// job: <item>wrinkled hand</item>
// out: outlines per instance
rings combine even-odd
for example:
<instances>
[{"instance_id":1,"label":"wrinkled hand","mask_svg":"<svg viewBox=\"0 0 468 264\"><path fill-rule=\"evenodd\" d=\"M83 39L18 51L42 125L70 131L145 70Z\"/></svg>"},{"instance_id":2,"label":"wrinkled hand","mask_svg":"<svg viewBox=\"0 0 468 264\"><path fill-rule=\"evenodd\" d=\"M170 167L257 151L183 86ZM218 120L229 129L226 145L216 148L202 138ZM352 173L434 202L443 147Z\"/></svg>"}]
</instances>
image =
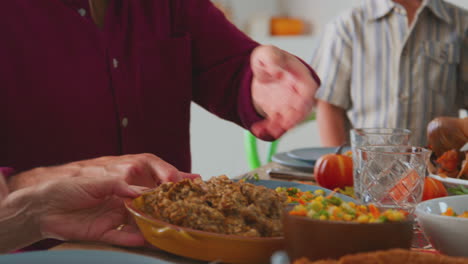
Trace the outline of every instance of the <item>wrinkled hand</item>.
<instances>
[{"instance_id":1,"label":"wrinkled hand","mask_svg":"<svg viewBox=\"0 0 468 264\"><path fill-rule=\"evenodd\" d=\"M254 75L252 85L252 97L256 111L267 119L256 123L250 128L256 136L263 139L270 140L280 137L284 133L305 119L310 113L315 103L314 95L319 85L313 78L307 67L298 59L294 56L273 46L258 46L251 55L251 65Z\"/></svg>"},{"instance_id":2,"label":"wrinkled hand","mask_svg":"<svg viewBox=\"0 0 468 264\"><path fill-rule=\"evenodd\" d=\"M188 178L193 179L199 177L201 175L182 172L178 170L173 166L154 155L150 154L138 154L134 155L112 156L76 162L69 164L72 166L80 166L79 176L95 175L96 176L102 174L102 176L113 176L121 178L130 184L149 187L152 188L162 183L169 182L177 182L183 179Z\"/></svg>"},{"instance_id":3,"label":"wrinkled hand","mask_svg":"<svg viewBox=\"0 0 468 264\"><path fill-rule=\"evenodd\" d=\"M117 177L105 177L99 178L84 176L72 178L55 180L41 185L38 195L43 213L39 218L40 230L44 238L55 238L65 240L71 240L96 241L125 246L140 246L144 245L144 239L135 226L127 225L121 230L115 229L120 225L126 222L127 217L127 213L121 198L134 198L141 194L144 188L129 185L123 180Z\"/></svg>"},{"instance_id":4,"label":"wrinkled hand","mask_svg":"<svg viewBox=\"0 0 468 264\"><path fill-rule=\"evenodd\" d=\"M74 177L90 176L97 177L118 177L131 184L152 188L161 183L172 181L176 182L186 178L192 178L201 177L197 174L186 173L178 170L173 166L159 158L151 154L134 154L136 155L114 156L110 156L93 159L74 162L59 166L38 168L15 175L9 182L9 186L11 191L30 186L34 186L50 180L60 179Z\"/></svg>"}]
</instances>

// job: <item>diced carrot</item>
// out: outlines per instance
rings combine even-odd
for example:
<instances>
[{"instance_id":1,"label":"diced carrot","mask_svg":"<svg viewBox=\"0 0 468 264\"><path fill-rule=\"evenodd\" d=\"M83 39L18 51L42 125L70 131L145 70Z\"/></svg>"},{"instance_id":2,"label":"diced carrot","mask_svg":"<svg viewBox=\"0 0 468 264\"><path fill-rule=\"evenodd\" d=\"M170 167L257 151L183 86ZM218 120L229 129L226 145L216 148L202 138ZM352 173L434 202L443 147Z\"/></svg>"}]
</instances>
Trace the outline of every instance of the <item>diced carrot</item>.
<instances>
[{"instance_id":1,"label":"diced carrot","mask_svg":"<svg viewBox=\"0 0 468 264\"><path fill-rule=\"evenodd\" d=\"M380 212L378 208L373 204L369 204L369 210L372 215L374 218L378 218L380 216Z\"/></svg>"}]
</instances>

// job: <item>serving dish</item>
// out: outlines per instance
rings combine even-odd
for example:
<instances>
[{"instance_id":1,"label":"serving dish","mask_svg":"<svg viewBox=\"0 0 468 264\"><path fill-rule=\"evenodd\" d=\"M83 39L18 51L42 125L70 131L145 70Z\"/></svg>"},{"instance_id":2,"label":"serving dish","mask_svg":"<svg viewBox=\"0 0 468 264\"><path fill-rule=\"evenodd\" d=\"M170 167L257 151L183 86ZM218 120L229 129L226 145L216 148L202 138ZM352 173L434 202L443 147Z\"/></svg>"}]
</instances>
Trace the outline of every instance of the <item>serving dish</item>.
<instances>
[{"instance_id":1,"label":"serving dish","mask_svg":"<svg viewBox=\"0 0 468 264\"><path fill-rule=\"evenodd\" d=\"M437 180L443 183L446 188L456 188L460 186L463 186L468 188L468 180L454 178L448 177L441 177L441 176L430 173L428 176Z\"/></svg>"},{"instance_id":2,"label":"serving dish","mask_svg":"<svg viewBox=\"0 0 468 264\"><path fill-rule=\"evenodd\" d=\"M210 261L218 261L230 263L269 263L271 255L275 252L284 248L284 237L250 237L234 235L227 235L197 230L173 225L154 218L139 210L138 202L138 198L134 200L126 200L125 204L128 210L134 217L139 228L147 241L158 248L174 254L199 260ZM321 189L328 195L331 191L320 187L292 182L277 181L269 180L249 181L254 184L265 186L271 189L278 187L295 187L305 191L309 190L313 191ZM340 195L344 200L353 201L351 197Z\"/></svg>"},{"instance_id":3,"label":"serving dish","mask_svg":"<svg viewBox=\"0 0 468 264\"><path fill-rule=\"evenodd\" d=\"M410 249L413 235L413 218L400 222L370 223L364 223L337 221L317 220L306 217L297 216L286 214L284 218L285 247L291 261L305 257L310 260L331 259L337 259L345 255L350 254L397 248Z\"/></svg>"},{"instance_id":4,"label":"serving dish","mask_svg":"<svg viewBox=\"0 0 468 264\"><path fill-rule=\"evenodd\" d=\"M468 257L468 218L460 218L440 215L450 207L456 212L461 213L468 210L468 195L459 195L457 196L451 196L433 199L422 202L417 205L415 213L425 235L434 247L442 253L453 256L459 256Z\"/></svg>"}]
</instances>

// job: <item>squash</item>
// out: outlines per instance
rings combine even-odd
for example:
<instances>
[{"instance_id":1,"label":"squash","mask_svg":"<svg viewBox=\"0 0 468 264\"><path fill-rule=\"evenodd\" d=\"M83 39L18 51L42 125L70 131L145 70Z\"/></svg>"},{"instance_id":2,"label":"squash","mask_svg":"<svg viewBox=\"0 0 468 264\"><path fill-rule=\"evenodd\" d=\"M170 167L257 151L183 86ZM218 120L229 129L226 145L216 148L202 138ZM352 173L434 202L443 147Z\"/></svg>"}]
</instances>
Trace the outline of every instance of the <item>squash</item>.
<instances>
[{"instance_id":1,"label":"squash","mask_svg":"<svg viewBox=\"0 0 468 264\"><path fill-rule=\"evenodd\" d=\"M348 186L353 186L353 164L352 157L345 154L341 154L342 146L337 151L335 154L326 154L319 158L315 164L314 169L314 175L317 182L320 186L327 188L332 190L336 188L344 189Z\"/></svg>"}]
</instances>

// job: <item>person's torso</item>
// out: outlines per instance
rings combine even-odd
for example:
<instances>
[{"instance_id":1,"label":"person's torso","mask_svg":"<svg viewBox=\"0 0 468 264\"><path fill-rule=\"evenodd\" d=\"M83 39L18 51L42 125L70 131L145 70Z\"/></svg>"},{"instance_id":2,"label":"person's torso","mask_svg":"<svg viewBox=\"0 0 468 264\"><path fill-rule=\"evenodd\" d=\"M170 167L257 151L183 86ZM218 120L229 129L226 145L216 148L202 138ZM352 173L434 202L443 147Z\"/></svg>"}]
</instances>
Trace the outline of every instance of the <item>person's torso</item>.
<instances>
[{"instance_id":1,"label":"person's torso","mask_svg":"<svg viewBox=\"0 0 468 264\"><path fill-rule=\"evenodd\" d=\"M171 28L174 10L169 6L172 1L111 1L106 14L104 27L101 31L92 21L87 0L39 1L25 0L3 2L0 18L0 100L0 165L14 167L19 171L38 166L44 166L100 156L147 152L154 153L182 170L190 170L189 128L191 91L191 48L189 39L180 28Z\"/></svg>"},{"instance_id":2,"label":"person's torso","mask_svg":"<svg viewBox=\"0 0 468 264\"><path fill-rule=\"evenodd\" d=\"M464 33L468 28L468 20L461 10L446 8L452 18L450 23L438 17L426 7L415 19L412 26L408 26L406 12L401 6L396 5L393 11L382 18L370 21L365 16L361 16L362 21L353 25L353 38L351 88L352 107L348 112L348 117L354 127L392 127L409 128L412 132L413 144L426 145L426 126L435 116L454 116L458 115L457 95L460 76L459 64L461 59L461 52Z\"/></svg>"}]
</instances>

